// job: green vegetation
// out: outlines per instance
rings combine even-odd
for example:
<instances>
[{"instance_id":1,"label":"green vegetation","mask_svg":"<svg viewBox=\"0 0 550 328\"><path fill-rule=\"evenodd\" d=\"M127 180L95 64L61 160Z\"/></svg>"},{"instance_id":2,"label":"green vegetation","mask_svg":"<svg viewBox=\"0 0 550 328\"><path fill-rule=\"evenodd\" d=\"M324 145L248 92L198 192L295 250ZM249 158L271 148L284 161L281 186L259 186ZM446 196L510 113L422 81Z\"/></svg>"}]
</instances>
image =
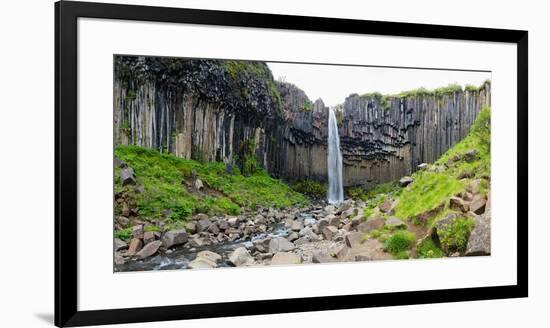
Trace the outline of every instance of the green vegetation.
<instances>
[{"instance_id":1,"label":"green vegetation","mask_svg":"<svg viewBox=\"0 0 550 328\"><path fill-rule=\"evenodd\" d=\"M390 96L380 94L382 93L377 92L373 92L371 93L367 93L360 96L361 97L368 98L372 98L376 100L381 107L382 108L386 110L390 108L390 102L389 97L392 97Z\"/></svg>"},{"instance_id":2,"label":"green vegetation","mask_svg":"<svg viewBox=\"0 0 550 328\"><path fill-rule=\"evenodd\" d=\"M132 90L128 90L126 97L126 101L131 101L135 100L137 96L136 92Z\"/></svg>"},{"instance_id":3,"label":"green vegetation","mask_svg":"<svg viewBox=\"0 0 550 328\"><path fill-rule=\"evenodd\" d=\"M404 230L398 230L390 237L385 241L384 245L385 249L391 253L395 256L402 252L407 250L411 248L414 244L415 238L415 234L411 232Z\"/></svg>"},{"instance_id":4,"label":"green vegetation","mask_svg":"<svg viewBox=\"0 0 550 328\"><path fill-rule=\"evenodd\" d=\"M367 201L367 205L364 210L363 214L364 218L368 220L374 213L376 208L382 204L387 199L387 195L385 194L379 194L372 198L371 198Z\"/></svg>"},{"instance_id":5,"label":"green vegetation","mask_svg":"<svg viewBox=\"0 0 550 328\"><path fill-rule=\"evenodd\" d=\"M239 173L227 173L223 163L202 163L192 160L182 159L166 153L162 154L154 150L133 146L117 146L115 150L115 156L125 162L134 169L139 184L143 185L144 191L140 193L127 186L122 186L119 180L118 170L115 174L115 192L125 191L135 199L139 215L144 218L168 218L173 221L177 221L195 213L207 213L212 215L225 213L236 214L240 213L242 207L253 208L259 206L282 208L306 203L304 196L294 191L283 182L269 176L264 170L258 169L249 176L244 176ZM203 181L205 186L204 190L196 191L186 185L191 185L195 176Z\"/></svg>"},{"instance_id":6,"label":"green vegetation","mask_svg":"<svg viewBox=\"0 0 550 328\"><path fill-rule=\"evenodd\" d=\"M456 218L451 224L443 225L443 228L438 229L438 233L442 249L448 253L456 251L462 251L466 248L469 236L472 229L474 228L475 224L474 220L470 218Z\"/></svg>"},{"instance_id":7,"label":"green vegetation","mask_svg":"<svg viewBox=\"0 0 550 328\"><path fill-rule=\"evenodd\" d=\"M442 255L444 255L442 251L435 243L431 238L425 238L420 244L417 249L417 253L419 258L439 258L444 256Z\"/></svg>"},{"instance_id":8,"label":"green vegetation","mask_svg":"<svg viewBox=\"0 0 550 328\"><path fill-rule=\"evenodd\" d=\"M160 232L160 228L158 226L148 225L146 227L145 225L144 232Z\"/></svg>"},{"instance_id":9,"label":"green vegetation","mask_svg":"<svg viewBox=\"0 0 550 328\"><path fill-rule=\"evenodd\" d=\"M454 83L455 84L450 84L447 86L438 88L434 90L434 94L437 96L449 95L451 94L458 93L463 91L462 87L458 84Z\"/></svg>"},{"instance_id":10,"label":"green vegetation","mask_svg":"<svg viewBox=\"0 0 550 328\"><path fill-rule=\"evenodd\" d=\"M327 194L327 185L316 181L310 180L301 180L293 183L291 187L294 190L298 192L309 196L315 198L325 198Z\"/></svg>"},{"instance_id":11,"label":"green vegetation","mask_svg":"<svg viewBox=\"0 0 550 328\"><path fill-rule=\"evenodd\" d=\"M115 231L115 238L117 238L123 240L127 240L131 239L132 235L132 230L131 228L128 228L124 229Z\"/></svg>"}]
</instances>

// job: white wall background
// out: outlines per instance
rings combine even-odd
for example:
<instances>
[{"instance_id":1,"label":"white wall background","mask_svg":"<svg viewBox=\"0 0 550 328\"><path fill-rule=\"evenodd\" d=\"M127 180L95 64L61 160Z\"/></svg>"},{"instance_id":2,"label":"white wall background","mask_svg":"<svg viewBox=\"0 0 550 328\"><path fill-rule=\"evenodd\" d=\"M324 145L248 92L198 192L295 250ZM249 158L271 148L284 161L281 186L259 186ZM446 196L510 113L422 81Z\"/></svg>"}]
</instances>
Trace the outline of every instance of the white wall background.
<instances>
[{"instance_id":1,"label":"white wall background","mask_svg":"<svg viewBox=\"0 0 550 328\"><path fill-rule=\"evenodd\" d=\"M526 299L458 303L260 316L129 325L123 327L281 327L286 326L333 327L342 325L380 327L406 326L439 327L489 326L508 327L518 326L539 327L549 326L545 311L548 307L550 288L550 268L547 242L550 224L545 204L550 176L545 170L549 157L548 152L547 123L550 119L550 110L546 105L547 77L550 73L550 26L544 1L492 1L463 0L450 4L443 1L353 1L349 0L331 1L280 0L276 1L232 0L144 0L122 2L226 10L276 13L473 26L525 29L530 31L529 80L530 103L529 150L529 215L519 218L530 222L530 297ZM0 327L47 327L53 325L53 190L54 136L53 131L54 29L53 0L3 1L0 12L1 57L0 80L1 99L0 138L1 153L0 168L0 302Z\"/></svg>"}]
</instances>

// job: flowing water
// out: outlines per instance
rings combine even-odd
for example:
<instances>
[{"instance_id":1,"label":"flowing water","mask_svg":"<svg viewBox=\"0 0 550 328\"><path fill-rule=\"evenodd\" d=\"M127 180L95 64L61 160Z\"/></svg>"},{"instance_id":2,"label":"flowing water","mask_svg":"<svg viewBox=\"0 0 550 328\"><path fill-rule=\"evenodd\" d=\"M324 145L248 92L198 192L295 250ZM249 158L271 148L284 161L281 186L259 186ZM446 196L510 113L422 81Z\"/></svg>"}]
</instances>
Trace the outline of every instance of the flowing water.
<instances>
[{"instance_id":1,"label":"flowing water","mask_svg":"<svg viewBox=\"0 0 550 328\"><path fill-rule=\"evenodd\" d=\"M344 200L343 193L342 161L342 155L340 149L340 144L336 117L334 109L330 108L329 113L328 136L328 156L327 160L328 164L328 182L327 199L329 203L333 204L342 202Z\"/></svg>"}]
</instances>

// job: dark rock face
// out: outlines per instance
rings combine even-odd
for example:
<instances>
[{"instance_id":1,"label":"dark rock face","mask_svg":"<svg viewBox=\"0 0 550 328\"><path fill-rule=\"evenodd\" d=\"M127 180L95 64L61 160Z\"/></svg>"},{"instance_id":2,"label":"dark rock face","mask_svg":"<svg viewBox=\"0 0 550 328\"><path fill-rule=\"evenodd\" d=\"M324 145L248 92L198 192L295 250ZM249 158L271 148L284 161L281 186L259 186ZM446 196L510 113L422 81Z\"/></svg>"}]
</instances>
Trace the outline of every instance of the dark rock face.
<instances>
[{"instance_id":1,"label":"dark rock face","mask_svg":"<svg viewBox=\"0 0 550 328\"><path fill-rule=\"evenodd\" d=\"M327 181L327 155L328 109L320 99L312 103L303 91L291 84L274 81L270 70L264 63L193 59L184 59L117 56L115 60L114 105L115 141L120 144L133 144L172 153L180 157L208 161L222 161L230 166L246 155L254 156L259 164L273 175L291 181L303 179ZM349 95L337 112L344 165L343 172L345 186L371 184L396 180L416 170L419 164L433 162L449 148L466 136L472 123L483 106L490 105L490 83L477 91L462 91L447 94L381 98L375 95L369 96Z\"/></svg>"}]
</instances>

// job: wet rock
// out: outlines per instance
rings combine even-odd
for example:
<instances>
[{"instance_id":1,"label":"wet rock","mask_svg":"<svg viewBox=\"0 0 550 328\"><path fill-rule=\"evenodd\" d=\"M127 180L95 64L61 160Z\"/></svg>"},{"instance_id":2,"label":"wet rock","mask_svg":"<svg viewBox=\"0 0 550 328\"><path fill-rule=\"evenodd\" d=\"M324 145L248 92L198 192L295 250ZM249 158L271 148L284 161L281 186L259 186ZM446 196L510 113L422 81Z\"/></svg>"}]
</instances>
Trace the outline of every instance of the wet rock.
<instances>
[{"instance_id":1,"label":"wet rock","mask_svg":"<svg viewBox=\"0 0 550 328\"><path fill-rule=\"evenodd\" d=\"M281 252L285 252L292 251L295 247L295 245L283 237L277 237L272 239L271 239L269 243L269 252L274 253Z\"/></svg>"},{"instance_id":2,"label":"wet rock","mask_svg":"<svg viewBox=\"0 0 550 328\"><path fill-rule=\"evenodd\" d=\"M161 241L152 241L144 246L135 256L138 259L144 259L154 255L157 253L161 245Z\"/></svg>"},{"instance_id":3,"label":"wet rock","mask_svg":"<svg viewBox=\"0 0 550 328\"><path fill-rule=\"evenodd\" d=\"M334 226L330 225L331 226L325 226L327 227L323 228L322 233L325 239L328 240L332 240L333 236L337 233L338 229Z\"/></svg>"},{"instance_id":4,"label":"wet rock","mask_svg":"<svg viewBox=\"0 0 550 328\"><path fill-rule=\"evenodd\" d=\"M115 251L126 250L128 249L128 247L127 243L117 238L115 238L114 241L114 249Z\"/></svg>"},{"instance_id":5,"label":"wet rock","mask_svg":"<svg viewBox=\"0 0 550 328\"><path fill-rule=\"evenodd\" d=\"M137 238L133 238L130 243L128 250L128 255L132 256L141 250L143 246L143 244L142 240Z\"/></svg>"},{"instance_id":6,"label":"wet rock","mask_svg":"<svg viewBox=\"0 0 550 328\"><path fill-rule=\"evenodd\" d=\"M128 185L135 185L136 183L136 181L133 169L128 167L126 167L122 169L120 173L120 179L123 186Z\"/></svg>"},{"instance_id":7,"label":"wet rock","mask_svg":"<svg viewBox=\"0 0 550 328\"><path fill-rule=\"evenodd\" d=\"M209 232L213 234L217 235L220 231L217 224L216 223L212 223L208 228L208 232Z\"/></svg>"},{"instance_id":8,"label":"wet rock","mask_svg":"<svg viewBox=\"0 0 550 328\"><path fill-rule=\"evenodd\" d=\"M294 253L284 252L277 252L279 253L275 253L271 261L271 265L281 265L300 264L301 262L301 257L298 255Z\"/></svg>"},{"instance_id":9,"label":"wet rock","mask_svg":"<svg viewBox=\"0 0 550 328\"><path fill-rule=\"evenodd\" d=\"M216 253L211 251L206 250L198 253L197 254L197 258L203 258L213 262L216 263L222 260L222 256Z\"/></svg>"},{"instance_id":10,"label":"wet rock","mask_svg":"<svg viewBox=\"0 0 550 328\"><path fill-rule=\"evenodd\" d=\"M402 187L405 187L412 183L414 181L412 177L408 176L404 176L406 177L402 177L399 181L399 185Z\"/></svg>"},{"instance_id":11,"label":"wet rock","mask_svg":"<svg viewBox=\"0 0 550 328\"><path fill-rule=\"evenodd\" d=\"M403 227L407 226L406 225L402 220L396 217L390 217L385 222L385 224L388 228L393 229Z\"/></svg>"},{"instance_id":12,"label":"wet rock","mask_svg":"<svg viewBox=\"0 0 550 328\"><path fill-rule=\"evenodd\" d=\"M191 269L209 269L217 267L217 266L216 262L212 261L207 258L201 257L197 257L187 265Z\"/></svg>"},{"instance_id":13,"label":"wet rock","mask_svg":"<svg viewBox=\"0 0 550 328\"><path fill-rule=\"evenodd\" d=\"M240 267L241 266L251 265L254 263L254 259L247 250L243 247L239 247L233 251L229 257L229 262L234 266Z\"/></svg>"},{"instance_id":14,"label":"wet rock","mask_svg":"<svg viewBox=\"0 0 550 328\"><path fill-rule=\"evenodd\" d=\"M316 219L312 218L308 218L304 219L304 225L310 227L314 225L317 221Z\"/></svg>"},{"instance_id":15,"label":"wet rock","mask_svg":"<svg viewBox=\"0 0 550 328\"><path fill-rule=\"evenodd\" d=\"M265 253L269 252L269 246L271 239L269 238L264 239L254 240L252 243L254 247L254 249L258 251L258 252Z\"/></svg>"},{"instance_id":16,"label":"wet rock","mask_svg":"<svg viewBox=\"0 0 550 328\"><path fill-rule=\"evenodd\" d=\"M475 223L475 228L471 231L467 245L465 253L466 256L476 256L491 255L491 220L489 216L486 215L476 216Z\"/></svg>"},{"instance_id":17,"label":"wet rock","mask_svg":"<svg viewBox=\"0 0 550 328\"><path fill-rule=\"evenodd\" d=\"M475 213L476 214L480 215L484 213L485 212L486 200L484 196L477 194L470 203L469 206L470 211Z\"/></svg>"},{"instance_id":18,"label":"wet rock","mask_svg":"<svg viewBox=\"0 0 550 328\"><path fill-rule=\"evenodd\" d=\"M126 261L124 257L118 253L115 253L114 260L115 265L122 265L126 263Z\"/></svg>"},{"instance_id":19,"label":"wet rock","mask_svg":"<svg viewBox=\"0 0 550 328\"><path fill-rule=\"evenodd\" d=\"M169 231L163 234L162 239L161 239L163 247L167 249L184 244L188 241L188 237L189 237L185 229L181 229L179 230L175 230ZM196 247L198 246L193 246Z\"/></svg>"},{"instance_id":20,"label":"wet rock","mask_svg":"<svg viewBox=\"0 0 550 328\"><path fill-rule=\"evenodd\" d=\"M189 240L189 244L190 246L195 248L204 246L210 244L206 240L198 236L192 236Z\"/></svg>"},{"instance_id":21,"label":"wet rock","mask_svg":"<svg viewBox=\"0 0 550 328\"><path fill-rule=\"evenodd\" d=\"M450 207L451 209L461 211L465 213L468 212L469 208L469 206L467 202L460 198L458 197L455 196L451 197L449 201L450 203Z\"/></svg>"}]
</instances>

